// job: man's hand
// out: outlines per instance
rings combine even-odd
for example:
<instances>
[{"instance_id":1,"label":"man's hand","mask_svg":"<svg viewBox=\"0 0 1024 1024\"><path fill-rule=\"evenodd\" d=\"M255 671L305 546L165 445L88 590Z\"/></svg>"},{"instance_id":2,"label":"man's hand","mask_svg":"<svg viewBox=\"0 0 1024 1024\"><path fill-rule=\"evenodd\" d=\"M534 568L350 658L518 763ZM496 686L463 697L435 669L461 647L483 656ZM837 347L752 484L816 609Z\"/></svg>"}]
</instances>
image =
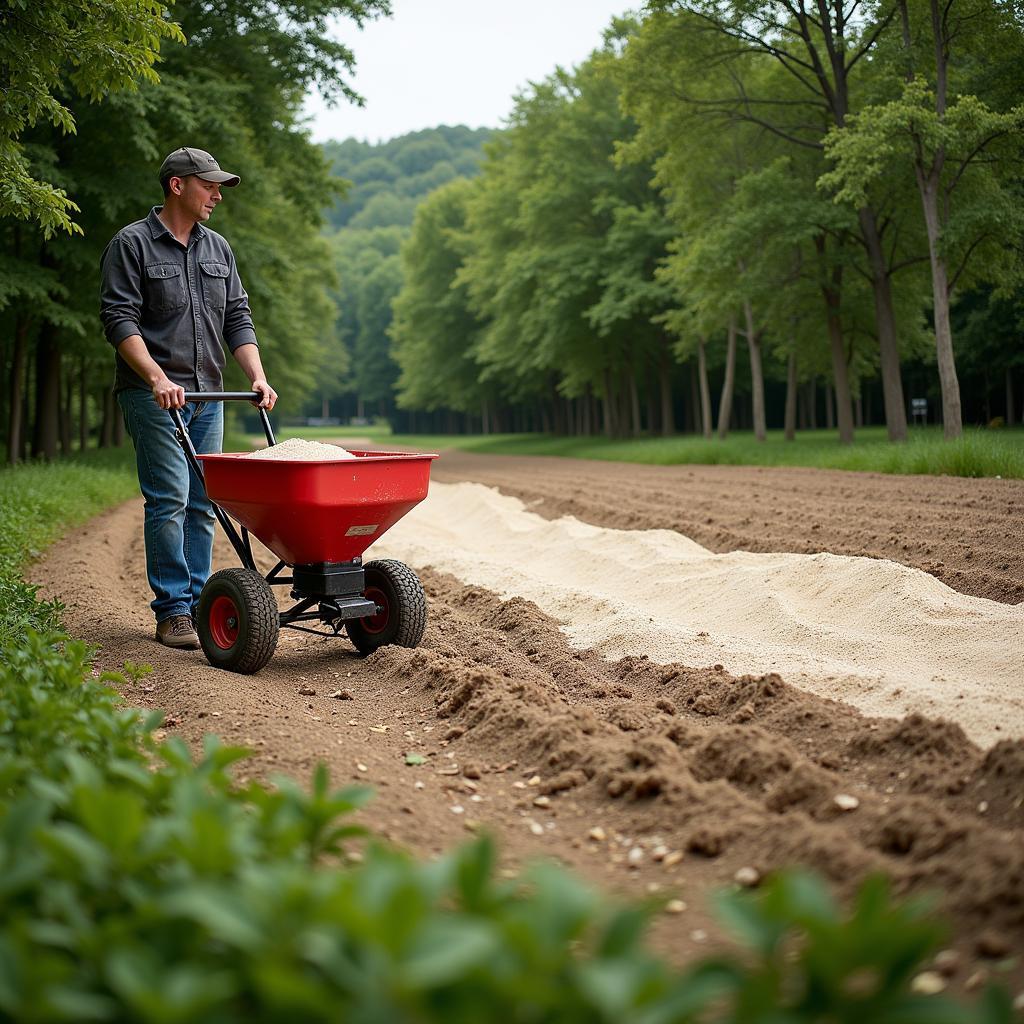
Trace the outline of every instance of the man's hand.
<instances>
[{"instance_id":1,"label":"man's hand","mask_svg":"<svg viewBox=\"0 0 1024 1024\"><path fill-rule=\"evenodd\" d=\"M160 408L167 410L185 407L185 390L182 386L175 384L165 376L153 383L152 393Z\"/></svg>"},{"instance_id":2,"label":"man's hand","mask_svg":"<svg viewBox=\"0 0 1024 1024\"><path fill-rule=\"evenodd\" d=\"M277 394L271 386L263 379L258 379L251 382L252 391L260 393L261 397L258 407L265 408L268 412L272 410L277 400Z\"/></svg>"}]
</instances>

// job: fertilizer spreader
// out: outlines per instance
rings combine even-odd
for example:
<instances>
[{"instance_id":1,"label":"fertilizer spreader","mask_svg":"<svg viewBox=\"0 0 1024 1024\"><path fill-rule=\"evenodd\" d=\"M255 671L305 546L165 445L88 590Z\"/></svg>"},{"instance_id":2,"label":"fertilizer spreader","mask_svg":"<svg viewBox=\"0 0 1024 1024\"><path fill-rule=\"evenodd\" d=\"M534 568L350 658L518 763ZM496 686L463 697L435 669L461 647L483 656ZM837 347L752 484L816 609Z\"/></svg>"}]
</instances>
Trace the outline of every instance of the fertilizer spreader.
<instances>
[{"instance_id":1,"label":"fertilizer spreader","mask_svg":"<svg viewBox=\"0 0 1024 1024\"><path fill-rule=\"evenodd\" d=\"M428 612L423 589L413 570L395 559L361 561L366 549L427 495L432 454L354 451L343 461L252 459L240 454L197 454L178 409L170 410L188 462L205 487L215 513L244 567L214 572L200 594L196 625L202 648L212 665L241 673L257 673L274 653L281 627L333 638L344 631L360 653L368 654L387 644L415 648L423 636ZM260 400L258 392L187 392L186 402ZM280 559L265 577L256 567L249 534L260 541ZM280 612L271 586L288 586L295 605ZM269 446L277 444L266 410L258 409Z\"/></svg>"}]
</instances>

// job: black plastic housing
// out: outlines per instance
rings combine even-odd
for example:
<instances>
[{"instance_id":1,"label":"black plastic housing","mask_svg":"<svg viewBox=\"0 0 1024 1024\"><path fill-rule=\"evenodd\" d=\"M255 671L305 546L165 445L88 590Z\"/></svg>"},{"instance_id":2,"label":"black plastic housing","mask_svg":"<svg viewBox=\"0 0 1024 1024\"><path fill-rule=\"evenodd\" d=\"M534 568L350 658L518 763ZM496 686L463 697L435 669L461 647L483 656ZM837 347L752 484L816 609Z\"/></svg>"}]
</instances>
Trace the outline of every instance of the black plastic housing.
<instances>
[{"instance_id":1,"label":"black plastic housing","mask_svg":"<svg viewBox=\"0 0 1024 1024\"><path fill-rule=\"evenodd\" d=\"M292 587L297 595L313 597L340 597L361 595L365 587L363 566L358 563L347 562L343 563L322 563L294 566L292 573Z\"/></svg>"}]
</instances>

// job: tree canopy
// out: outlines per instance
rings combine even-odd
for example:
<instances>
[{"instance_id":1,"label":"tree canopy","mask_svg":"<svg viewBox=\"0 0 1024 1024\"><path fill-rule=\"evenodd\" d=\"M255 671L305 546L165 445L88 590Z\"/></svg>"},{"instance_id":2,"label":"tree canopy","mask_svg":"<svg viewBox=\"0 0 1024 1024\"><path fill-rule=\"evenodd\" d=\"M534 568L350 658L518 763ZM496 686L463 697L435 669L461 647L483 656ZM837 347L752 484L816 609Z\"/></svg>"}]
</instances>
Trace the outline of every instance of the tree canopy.
<instances>
[{"instance_id":1,"label":"tree canopy","mask_svg":"<svg viewBox=\"0 0 1024 1024\"><path fill-rule=\"evenodd\" d=\"M338 191L329 165L302 125L302 96L311 85L351 98L352 53L326 37L327 20L338 15L359 21L388 11L386 0L291 0L286 20L273 0L178 0L172 27L159 4L120 0L108 4L26 4L23 13L29 18L64 16L67 31L52 59L36 76L67 117L25 119L16 142L30 175L64 193L77 227L76 236L53 236L54 222L0 210L0 339L7 386L0 401L9 459L71 450L73 434L81 446L94 430L103 443L115 440L121 427L110 396L112 356L98 322L99 256L110 237L125 223L139 219L162 200L156 173L165 154L182 145L200 145L243 176L243 185L226 196L211 225L231 241L252 306L265 366L288 405L313 388L321 347L333 328L333 309L323 286L333 273L328 246L320 234L323 212ZM90 47L106 47L121 77L103 68ZM100 9L96 26L77 26L93 7ZM129 39L128 56L118 57L115 41ZM8 61L16 60L5 32L2 52ZM107 16L109 36L95 36ZM146 44L149 56L128 59ZM166 25L160 32L143 15Z\"/></svg>"},{"instance_id":2,"label":"tree canopy","mask_svg":"<svg viewBox=\"0 0 1024 1024\"><path fill-rule=\"evenodd\" d=\"M405 250L406 283L395 304L404 317L394 325L400 406L463 409L473 392L465 373L477 366L477 403L484 385L498 387L499 403L528 411L528 423L547 429L602 429L614 435L673 429L676 420L710 433L715 378L720 429L747 424L762 438L770 419L814 424L821 410L844 442L879 410L894 441L907 437L906 366L938 408L948 436L958 435L962 417L954 358L979 342L975 329L953 345L950 308L961 302L1016 300L1021 274L1021 112L1012 83L1021 60L1022 28L1009 6L977 0L886 0L865 7L855 0L822 7L802 0L651 0L641 19L614 21L601 48L575 69L557 71L518 96L507 129L489 145L479 181L418 209L414 245ZM968 398L972 415L990 418L992 375L1005 374L1006 419L1014 421L1017 353L1004 346ZM430 304L463 307L455 320L426 316ZM463 358L455 359L449 330L461 323ZM746 341L747 359L737 360L736 338ZM964 355L974 374L980 360Z\"/></svg>"}]
</instances>

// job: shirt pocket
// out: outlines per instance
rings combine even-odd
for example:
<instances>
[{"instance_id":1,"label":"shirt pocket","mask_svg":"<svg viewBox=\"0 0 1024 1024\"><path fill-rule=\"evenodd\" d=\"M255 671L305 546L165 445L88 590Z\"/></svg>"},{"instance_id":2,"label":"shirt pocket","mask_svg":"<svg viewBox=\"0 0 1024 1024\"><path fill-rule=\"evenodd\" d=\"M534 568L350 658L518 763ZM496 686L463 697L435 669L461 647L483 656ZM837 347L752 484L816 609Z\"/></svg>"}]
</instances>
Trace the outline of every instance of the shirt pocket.
<instances>
[{"instance_id":1,"label":"shirt pocket","mask_svg":"<svg viewBox=\"0 0 1024 1024\"><path fill-rule=\"evenodd\" d=\"M156 312L167 313L182 309L187 304L181 266L177 264L160 263L146 265L147 291L146 301L149 309Z\"/></svg>"},{"instance_id":2,"label":"shirt pocket","mask_svg":"<svg viewBox=\"0 0 1024 1024\"><path fill-rule=\"evenodd\" d=\"M205 304L209 309L223 312L226 304L226 290L229 267L224 263L209 261L201 261L203 292Z\"/></svg>"}]
</instances>

